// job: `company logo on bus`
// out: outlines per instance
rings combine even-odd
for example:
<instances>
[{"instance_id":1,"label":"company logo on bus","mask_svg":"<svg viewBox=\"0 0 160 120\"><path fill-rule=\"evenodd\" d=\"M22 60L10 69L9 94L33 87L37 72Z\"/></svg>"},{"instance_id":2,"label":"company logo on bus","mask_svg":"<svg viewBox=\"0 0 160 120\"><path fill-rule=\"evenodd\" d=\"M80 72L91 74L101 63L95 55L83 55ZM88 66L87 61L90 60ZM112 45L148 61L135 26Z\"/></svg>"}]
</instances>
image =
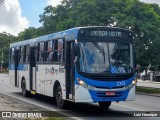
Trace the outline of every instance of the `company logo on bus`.
<instances>
[{"instance_id":1,"label":"company logo on bus","mask_svg":"<svg viewBox=\"0 0 160 120\"><path fill-rule=\"evenodd\" d=\"M51 73L53 76L56 72L56 75L58 71L56 69L55 70L53 66L51 69L46 68L46 74L49 73Z\"/></svg>"}]
</instances>

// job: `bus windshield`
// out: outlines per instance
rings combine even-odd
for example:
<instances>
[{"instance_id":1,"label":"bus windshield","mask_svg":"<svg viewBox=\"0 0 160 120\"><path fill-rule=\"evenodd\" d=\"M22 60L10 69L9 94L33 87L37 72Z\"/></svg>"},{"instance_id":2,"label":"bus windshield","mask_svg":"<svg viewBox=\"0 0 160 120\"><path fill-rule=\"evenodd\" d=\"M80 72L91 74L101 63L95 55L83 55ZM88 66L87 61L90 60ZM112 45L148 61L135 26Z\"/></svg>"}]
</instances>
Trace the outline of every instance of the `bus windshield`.
<instances>
[{"instance_id":1,"label":"bus windshield","mask_svg":"<svg viewBox=\"0 0 160 120\"><path fill-rule=\"evenodd\" d=\"M80 53L78 63L79 63L79 67L78 68L80 72L91 73L103 73L105 72L113 74L123 74L130 73L132 72L131 67L133 65L131 65L133 61L132 60L131 53L132 55L132 49L131 44L125 43L117 43L99 42L79 42Z\"/></svg>"}]
</instances>

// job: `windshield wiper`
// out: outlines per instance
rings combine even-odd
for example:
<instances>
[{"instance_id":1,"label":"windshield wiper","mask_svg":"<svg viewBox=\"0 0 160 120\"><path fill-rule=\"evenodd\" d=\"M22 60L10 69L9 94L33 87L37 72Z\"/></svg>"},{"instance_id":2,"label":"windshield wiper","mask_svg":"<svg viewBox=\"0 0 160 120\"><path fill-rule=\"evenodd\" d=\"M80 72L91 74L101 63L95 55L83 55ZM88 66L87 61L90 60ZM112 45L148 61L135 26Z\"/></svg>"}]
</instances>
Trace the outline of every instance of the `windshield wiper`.
<instances>
[{"instance_id":1,"label":"windshield wiper","mask_svg":"<svg viewBox=\"0 0 160 120\"><path fill-rule=\"evenodd\" d=\"M105 63L105 54L104 47L99 45L97 42L92 42L93 44L99 52L100 53L103 55L104 59L104 65Z\"/></svg>"}]
</instances>

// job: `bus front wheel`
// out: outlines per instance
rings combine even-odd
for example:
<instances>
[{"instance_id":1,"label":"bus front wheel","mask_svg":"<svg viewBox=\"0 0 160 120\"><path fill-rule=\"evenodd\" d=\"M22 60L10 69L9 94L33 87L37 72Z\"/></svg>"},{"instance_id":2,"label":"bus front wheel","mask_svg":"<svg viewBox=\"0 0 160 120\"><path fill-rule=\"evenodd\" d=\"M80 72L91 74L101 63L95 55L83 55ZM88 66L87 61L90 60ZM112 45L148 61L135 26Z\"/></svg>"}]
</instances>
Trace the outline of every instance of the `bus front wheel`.
<instances>
[{"instance_id":1,"label":"bus front wheel","mask_svg":"<svg viewBox=\"0 0 160 120\"><path fill-rule=\"evenodd\" d=\"M24 97L28 97L30 93L26 88L26 84L25 80L22 80L22 85L21 83L22 87L21 85L22 90L22 94Z\"/></svg>"},{"instance_id":2,"label":"bus front wheel","mask_svg":"<svg viewBox=\"0 0 160 120\"><path fill-rule=\"evenodd\" d=\"M56 101L57 107L62 109L65 108L65 101L62 96L62 91L60 86L58 86L56 93Z\"/></svg>"},{"instance_id":3,"label":"bus front wheel","mask_svg":"<svg viewBox=\"0 0 160 120\"><path fill-rule=\"evenodd\" d=\"M111 101L107 102L99 102L99 105L102 110L104 110L104 111L108 109L111 104Z\"/></svg>"}]
</instances>

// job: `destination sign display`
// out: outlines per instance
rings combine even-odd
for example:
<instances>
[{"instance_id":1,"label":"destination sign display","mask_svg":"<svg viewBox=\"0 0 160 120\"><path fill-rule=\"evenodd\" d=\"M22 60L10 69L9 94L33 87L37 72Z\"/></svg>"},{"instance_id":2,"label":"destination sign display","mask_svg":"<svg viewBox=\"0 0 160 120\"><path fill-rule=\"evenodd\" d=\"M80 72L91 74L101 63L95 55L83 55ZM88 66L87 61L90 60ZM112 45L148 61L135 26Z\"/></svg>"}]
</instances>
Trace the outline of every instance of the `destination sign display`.
<instances>
[{"instance_id":1,"label":"destination sign display","mask_svg":"<svg viewBox=\"0 0 160 120\"><path fill-rule=\"evenodd\" d=\"M130 31L126 31L117 29L111 29L113 28L109 29L99 29L101 30L93 29L81 29L79 32L79 37L82 38L92 38L97 37L95 38L100 37L110 37L115 38L113 37L118 38L131 38L132 36L131 32Z\"/></svg>"},{"instance_id":2,"label":"destination sign display","mask_svg":"<svg viewBox=\"0 0 160 120\"><path fill-rule=\"evenodd\" d=\"M90 35L93 36L100 36L105 37L106 36L117 37L121 37L122 36L122 32L120 31L90 31Z\"/></svg>"}]
</instances>

